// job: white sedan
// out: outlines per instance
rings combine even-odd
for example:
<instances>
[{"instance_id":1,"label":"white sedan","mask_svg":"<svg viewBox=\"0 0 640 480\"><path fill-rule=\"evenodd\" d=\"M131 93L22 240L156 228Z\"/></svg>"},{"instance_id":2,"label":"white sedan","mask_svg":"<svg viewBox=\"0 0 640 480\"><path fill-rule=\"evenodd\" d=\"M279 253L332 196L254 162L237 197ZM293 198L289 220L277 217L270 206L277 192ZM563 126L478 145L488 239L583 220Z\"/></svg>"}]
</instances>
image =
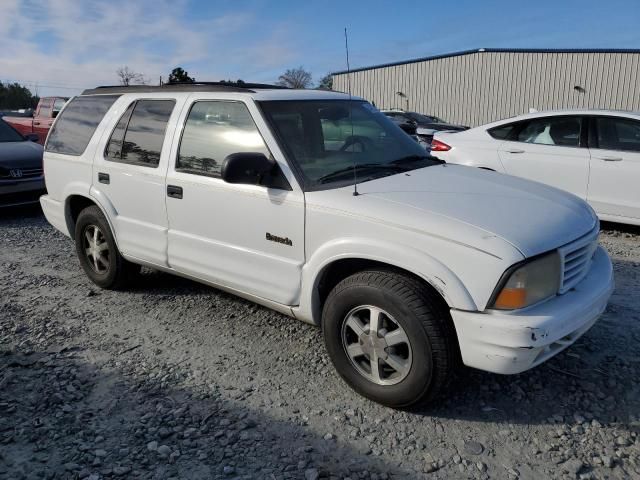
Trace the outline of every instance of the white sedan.
<instances>
[{"instance_id":1,"label":"white sedan","mask_svg":"<svg viewBox=\"0 0 640 480\"><path fill-rule=\"evenodd\" d=\"M640 113L599 110L565 110L533 113L510 118L460 132L436 132L431 148L432 154L449 163L455 163L493 170L545 183L570 192L589 202L602 220L640 225Z\"/></svg>"}]
</instances>

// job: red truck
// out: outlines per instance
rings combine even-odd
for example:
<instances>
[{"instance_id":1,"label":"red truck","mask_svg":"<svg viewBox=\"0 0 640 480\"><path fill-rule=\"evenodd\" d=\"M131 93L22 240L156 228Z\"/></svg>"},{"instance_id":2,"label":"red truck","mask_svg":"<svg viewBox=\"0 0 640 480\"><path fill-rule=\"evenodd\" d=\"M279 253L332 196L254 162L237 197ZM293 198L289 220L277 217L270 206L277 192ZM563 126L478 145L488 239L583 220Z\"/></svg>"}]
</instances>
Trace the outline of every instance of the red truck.
<instances>
[{"instance_id":1,"label":"red truck","mask_svg":"<svg viewBox=\"0 0 640 480\"><path fill-rule=\"evenodd\" d=\"M38 143L44 144L49 130L54 120L68 99L64 97L42 97L39 101L38 105L34 113L33 117L6 116L2 117L4 121L12 126L22 134L26 135L34 133L38 135Z\"/></svg>"}]
</instances>

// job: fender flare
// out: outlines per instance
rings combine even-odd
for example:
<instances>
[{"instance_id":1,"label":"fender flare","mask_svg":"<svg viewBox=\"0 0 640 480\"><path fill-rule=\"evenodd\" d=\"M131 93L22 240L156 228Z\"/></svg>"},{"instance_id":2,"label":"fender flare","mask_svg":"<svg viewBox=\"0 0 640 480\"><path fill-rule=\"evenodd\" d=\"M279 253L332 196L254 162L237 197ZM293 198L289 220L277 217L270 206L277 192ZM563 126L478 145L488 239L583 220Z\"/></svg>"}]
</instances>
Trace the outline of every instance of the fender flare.
<instances>
[{"instance_id":1,"label":"fender flare","mask_svg":"<svg viewBox=\"0 0 640 480\"><path fill-rule=\"evenodd\" d=\"M78 196L83 197L95 204L102 212L108 223L117 246L118 247L117 231L114 227L113 220L117 215L117 212L113 205L103 193L93 187L80 182L72 182L65 189L64 195L65 201L64 209L65 215L65 221L71 237L74 238L74 232L73 223L71 218L70 205L70 201L71 197Z\"/></svg>"},{"instance_id":2,"label":"fender flare","mask_svg":"<svg viewBox=\"0 0 640 480\"><path fill-rule=\"evenodd\" d=\"M322 246L313 253L304 266L302 273L301 296L300 307L296 313L301 319L319 325L321 308L318 292L318 285L327 268L334 262L345 259L356 259L371 260L404 270L413 274L424 280L440 293L449 307L472 311L478 309L470 294L460 279L447 267L434 257L425 252L406 245L391 244L383 241L360 238L350 237L348 238L336 239Z\"/></svg>"}]
</instances>

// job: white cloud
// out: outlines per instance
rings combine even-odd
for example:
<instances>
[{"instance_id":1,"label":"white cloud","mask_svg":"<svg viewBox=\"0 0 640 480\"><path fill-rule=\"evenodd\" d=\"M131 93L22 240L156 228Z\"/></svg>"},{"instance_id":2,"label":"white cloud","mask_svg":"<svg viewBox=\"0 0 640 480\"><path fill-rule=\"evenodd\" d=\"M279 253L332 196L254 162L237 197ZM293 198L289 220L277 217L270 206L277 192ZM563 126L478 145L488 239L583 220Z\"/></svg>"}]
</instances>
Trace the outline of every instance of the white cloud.
<instances>
[{"instance_id":1,"label":"white cloud","mask_svg":"<svg viewBox=\"0 0 640 480\"><path fill-rule=\"evenodd\" d=\"M254 34L261 27L259 19L251 13L224 14L211 18L187 19L187 4L185 0L144 0L135 2L124 0L91 0L85 1L63 0L2 0L2 12L0 25L0 80L18 80L34 89L37 83L40 94L77 94L84 88L117 82L116 69L124 64L141 73L153 82L176 66L183 66L198 77L213 81L225 78L245 78L245 73L256 73L283 65L295 57L294 49L288 41L286 28L281 26L265 33L264 38Z\"/></svg>"}]
</instances>

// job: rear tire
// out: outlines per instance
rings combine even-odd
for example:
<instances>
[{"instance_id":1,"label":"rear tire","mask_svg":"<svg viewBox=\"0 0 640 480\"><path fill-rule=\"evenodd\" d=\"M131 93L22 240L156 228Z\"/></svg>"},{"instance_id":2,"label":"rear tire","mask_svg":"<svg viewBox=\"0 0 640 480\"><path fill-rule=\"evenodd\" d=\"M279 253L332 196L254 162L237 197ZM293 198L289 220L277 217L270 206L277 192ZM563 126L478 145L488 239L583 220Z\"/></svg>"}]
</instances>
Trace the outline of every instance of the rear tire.
<instances>
[{"instance_id":1,"label":"rear tire","mask_svg":"<svg viewBox=\"0 0 640 480\"><path fill-rule=\"evenodd\" d=\"M323 334L329 355L338 373L355 391L372 400L391 407L402 408L431 401L438 395L450 380L458 363L459 353L455 331L446 305L439 295L414 278L399 272L382 270L367 270L355 274L341 281L330 293L324 305L322 317Z\"/></svg>"},{"instance_id":2,"label":"rear tire","mask_svg":"<svg viewBox=\"0 0 640 480\"><path fill-rule=\"evenodd\" d=\"M96 206L90 206L81 211L76 222L75 231L75 237L76 251L82 267L86 274L92 282L104 289L121 289L127 286L140 271L140 266L127 261L121 255L117 248L113 235L106 218L100 209Z\"/></svg>"}]
</instances>

